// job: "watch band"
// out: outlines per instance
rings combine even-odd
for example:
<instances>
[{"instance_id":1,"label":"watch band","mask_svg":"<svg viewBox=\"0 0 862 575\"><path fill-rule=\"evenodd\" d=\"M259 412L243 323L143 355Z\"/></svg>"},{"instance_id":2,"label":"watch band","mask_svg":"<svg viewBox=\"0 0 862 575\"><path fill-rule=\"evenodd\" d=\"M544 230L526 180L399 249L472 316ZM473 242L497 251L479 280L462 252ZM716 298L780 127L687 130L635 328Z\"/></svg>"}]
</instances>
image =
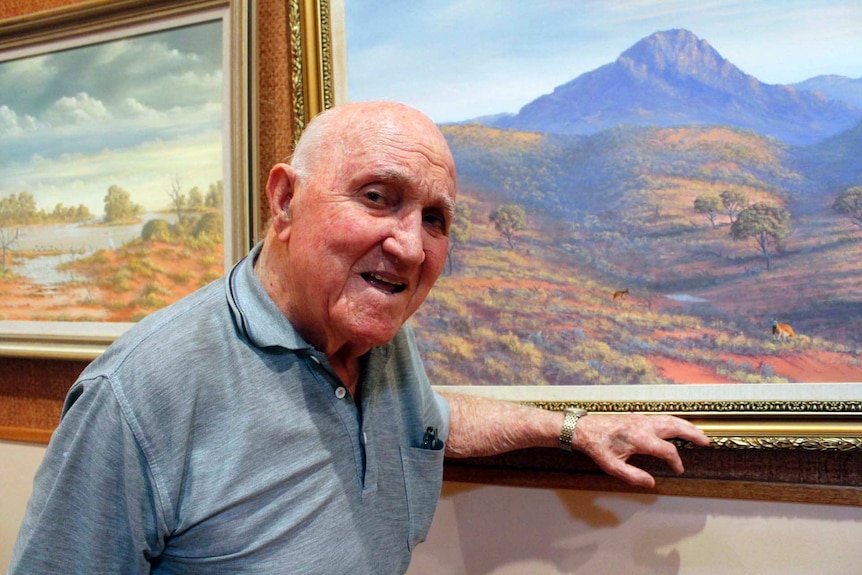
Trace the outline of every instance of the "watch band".
<instances>
[{"instance_id":1,"label":"watch band","mask_svg":"<svg viewBox=\"0 0 862 575\"><path fill-rule=\"evenodd\" d=\"M572 443L577 424L579 419L588 414L587 410L575 408L566 408L563 424L559 438L560 447L563 451L572 452Z\"/></svg>"}]
</instances>

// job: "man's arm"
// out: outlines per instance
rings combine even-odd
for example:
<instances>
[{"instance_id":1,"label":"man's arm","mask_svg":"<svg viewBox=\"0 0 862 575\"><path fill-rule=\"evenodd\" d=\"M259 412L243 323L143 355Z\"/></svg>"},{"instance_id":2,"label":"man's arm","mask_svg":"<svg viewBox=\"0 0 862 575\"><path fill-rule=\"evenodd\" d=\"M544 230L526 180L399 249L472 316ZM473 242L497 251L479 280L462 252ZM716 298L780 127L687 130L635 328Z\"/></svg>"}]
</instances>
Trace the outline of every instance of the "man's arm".
<instances>
[{"instance_id":1,"label":"man's arm","mask_svg":"<svg viewBox=\"0 0 862 575\"><path fill-rule=\"evenodd\" d=\"M160 509L145 458L121 414L121 409L107 381L100 379L80 381L70 392L70 397L78 397L53 435L35 478L33 490L11 559L7 575L27 575L47 573L150 573L149 557L157 555L164 543Z\"/></svg>"},{"instance_id":2,"label":"man's arm","mask_svg":"<svg viewBox=\"0 0 862 575\"><path fill-rule=\"evenodd\" d=\"M573 448L583 452L593 459L605 472L636 486L651 488L655 485L654 478L646 472L626 462L632 454L647 454L665 460L676 473L683 473L683 465L676 447L665 439L681 438L702 446L709 445L710 439L692 423L676 417L661 415L649 416L634 414L591 414L578 420L572 444ZM443 393L451 409L449 437L446 442L446 456L455 458L487 456L530 447L558 447L564 416L562 412L549 411L514 403L466 395Z\"/></svg>"}]
</instances>

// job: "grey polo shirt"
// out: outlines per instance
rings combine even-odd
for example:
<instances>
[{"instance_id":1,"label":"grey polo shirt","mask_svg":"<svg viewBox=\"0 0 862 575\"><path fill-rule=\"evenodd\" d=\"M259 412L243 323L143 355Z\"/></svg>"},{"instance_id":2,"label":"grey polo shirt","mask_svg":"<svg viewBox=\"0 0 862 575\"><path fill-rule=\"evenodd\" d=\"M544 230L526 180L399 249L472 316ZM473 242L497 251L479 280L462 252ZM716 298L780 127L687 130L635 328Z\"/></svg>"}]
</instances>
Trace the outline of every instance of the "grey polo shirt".
<instances>
[{"instance_id":1,"label":"grey polo shirt","mask_svg":"<svg viewBox=\"0 0 862 575\"><path fill-rule=\"evenodd\" d=\"M142 321L85 370L68 394L63 417L37 473L33 493L12 559L9 573L261 573L378 575L405 572L413 548L427 533L441 488L443 452L420 447L426 427L436 427L444 440L448 432L448 405L430 388L410 329L406 326L391 343L368 352L359 407L342 386L323 355L304 342L255 279L252 263L259 252L259 245L224 278Z\"/></svg>"}]
</instances>

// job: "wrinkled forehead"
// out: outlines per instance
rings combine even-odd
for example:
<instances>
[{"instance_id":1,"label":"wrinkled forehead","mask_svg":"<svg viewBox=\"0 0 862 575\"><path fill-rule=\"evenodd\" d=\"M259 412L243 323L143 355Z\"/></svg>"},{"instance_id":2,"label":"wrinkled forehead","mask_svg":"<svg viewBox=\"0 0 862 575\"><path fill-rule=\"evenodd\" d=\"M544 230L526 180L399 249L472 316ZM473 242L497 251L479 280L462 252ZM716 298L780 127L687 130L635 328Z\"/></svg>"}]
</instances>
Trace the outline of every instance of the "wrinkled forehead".
<instances>
[{"instance_id":1,"label":"wrinkled forehead","mask_svg":"<svg viewBox=\"0 0 862 575\"><path fill-rule=\"evenodd\" d=\"M330 170L338 166L346 169L355 170L366 163L397 164L423 172L423 176L444 180L454 194L456 175L453 157L444 136L431 120L417 111L407 107L394 104L375 104L371 105L349 105L329 110L314 120L298 146L295 158L295 167L308 161Z\"/></svg>"},{"instance_id":2,"label":"wrinkled forehead","mask_svg":"<svg viewBox=\"0 0 862 575\"><path fill-rule=\"evenodd\" d=\"M445 140L435 126L418 124L402 125L386 122L382 122L369 126L359 125L345 132L345 137L341 139L339 152L348 162L360 164L351 166L352 170L367 165L377 165L377 169L388 166L396 167L419 178L435 180L438 185L444 185L454 189L456 177L453 157Z\"/></svg>"}]
</instances>

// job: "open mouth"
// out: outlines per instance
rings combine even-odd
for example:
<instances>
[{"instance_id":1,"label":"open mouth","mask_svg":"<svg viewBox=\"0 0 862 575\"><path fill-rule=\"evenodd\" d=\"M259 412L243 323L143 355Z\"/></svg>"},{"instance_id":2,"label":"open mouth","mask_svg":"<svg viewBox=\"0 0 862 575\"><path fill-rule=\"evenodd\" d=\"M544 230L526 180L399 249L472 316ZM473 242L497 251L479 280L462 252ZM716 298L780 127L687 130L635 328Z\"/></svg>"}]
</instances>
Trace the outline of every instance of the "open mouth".
<instances>
[{"instance_id":1,"label":"open mouth","mask_svg":"<svg viewBox=\"0 0 862 575\"><path fill-rule=\"evenodd\" d=\"M386 293L393 294L401 293L407 288L407 284L403 283L398 283L390 281L380 275L373 273L367 272L361 274L364 280L374 287Z\"/></svg>"}]
</instances>

